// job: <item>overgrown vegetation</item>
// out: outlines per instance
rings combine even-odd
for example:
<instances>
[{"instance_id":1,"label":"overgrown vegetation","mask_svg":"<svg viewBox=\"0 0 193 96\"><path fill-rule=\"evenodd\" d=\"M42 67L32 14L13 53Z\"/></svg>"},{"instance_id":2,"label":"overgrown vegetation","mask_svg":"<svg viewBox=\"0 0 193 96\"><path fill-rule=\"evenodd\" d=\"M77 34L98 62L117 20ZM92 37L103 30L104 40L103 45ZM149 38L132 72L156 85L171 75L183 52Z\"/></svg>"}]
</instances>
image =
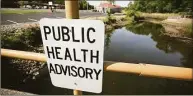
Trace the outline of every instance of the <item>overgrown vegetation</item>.
<instances>
[{"instance_id":1,"label":"overgrown vegetation","mask_svg":"<svg viewBox=\"0 0 193 96\"><path fill-rule=\"evenodd\" d=\"M19 59L4 57L2 55L1 60L2 71L1 69L2 75L2 86L5 88L14 88L21 87L19 86L23 83L26 83L26 79L31 80L33 77L35 72L41 68L42 68L42 65L46 63L42 62L41 62L29 60ZM39 26L35 25L37 26L26 26L26 28L23 28L15 29L11 31L1 31L1 48L17 50L34 52L39 53L43 53L43 51L41 35Z\"/></svg>"},{"instance_id":2,"label":"overgrown vegetation","mask_svg":"<svg viewBox=\"0 0 193 96\"><path fill-rule=\"evenodd\" d=\"M116 18L112 16L112 13L111 15L110 10L108 10L107 13L107 17L103 20L105 24L111 24L116 22Z\"/></svg>"},{"instance_id":3,"label":"overgrown vegetation","mask_svg":"<svg viewBox=\"0 0 193 96\"><path fill-rule=\"evenodd\" d=\"M129 3L127 8L125 10L127 17L128 19L129 17L130 22L134 23L137 22L138 19L136 18L149 18L161 20L167 19L169 17L187 17L191 17L192 15L192 0L135 0L134 3ZM184 16L187 15L189 16Z\"/></svg>"},{"instance_id":4,"label":"overgrown vegetation","mask_svg":"<svg viewBox=\"0 0 193 96\"><path fill-rule=\"evenodd\" d=\"M181 13L185 15L192 15L192 2L193 4L192 0L135 0L133 5L132 3L131 5L131 3L127 6L129 6L128 8L133 10L149 13Z\"/></svg>"},{"instance_id":5,"label":"overgrown vegetation","mask_svg":"<svg viewBox=\"0 0 193 96\"><path fill-rule=\"evenodd\" d=\"M183 27L186 27L184 28L185 32L184 30L185 34L184 32L185 36L193 38L193 31L192 33L193 25L191 24L189 24Z\"/></svg>"},{"instance_id":6,"label":"overgrown vegetation","mask_svg":"<svg viewBox=\"0 0 193 96\"><path fill-rule=\"evenodd\" d=\"M80 0L79 3L79 9L82 10L86 10L88 6L88 9L94 9L94 6L89 4L86 0Z\"/></svg>"},{"instance_id":7,"label":"overgrown vegetation","mask_svg":"<svg viewBox=\"0 0 193 96\"><path fill-rule=\"evenodd\" d=\"M165 27L163 28L170 29L166 31L171 34L172 34L173 37L176 34L181 35L181 37L192 37L193 32L192 31L192 21L190 24L189 22L193 20L191 19L182 19L182 17L185 17L192 18L192 0L135 0L134 3L129 3L127 9L126 7L124 11L126 14L126 18L128 22L128 25L132 25L131 26L136 24L140 22L138 21L152 22L157 24L161 24ZM169 25L170 27L167 26Z\"/></svg>"},{"instance_id":8,"label":"overgrown vegetation","mask_svg":"<svg viewBox=\"0 0 193 96\"><path fill-rule=\"evenodd\" d=\"M147 13L141 12L140 16L144 18L148 18L160 20L164 20L168 18L169 17L180 17L180 14L174 13Z\"/></svg>"},{"instance_id":9,"label":"overgrown vegetation","mask_svg":"<svg viewBox=\"0 0 193 96\"><path fill-rule=\"evenodd\" d=\"M106 17L102 19L105 24L105 32L108 32L114 29L116 29L122 27L127 24L125 19L124 16L116 16L112 14L111 13L108 9L107 14L107 16Z\"/></svg>"},{"instance_id":10,"label":"overgrown vegetation","mask_svg":"<svg viewBox=\"0 0 193 96\"><path fill-rule=\"evenodd\" d=\"M1 48L12 49L19 50L34 51L36 50L37 52L38 46L39 48L42 44L41 35L40 30L38 26L31 26L27 28L22 28L16 29L10 32L1 32Z\"/></svg>"},{"instance_id":11,"label":"overgrown vegetation","mask_svg":"<svg viewBox=\"0 0 193 96\"><path fill-rule=\"evenodd\" d=\"M141 13L139 11L133 10L126 10L126 19L128 22L128 24L134 24L138 23L140 19L142 19L140 16Z\"/></svg>"}]
</instances>

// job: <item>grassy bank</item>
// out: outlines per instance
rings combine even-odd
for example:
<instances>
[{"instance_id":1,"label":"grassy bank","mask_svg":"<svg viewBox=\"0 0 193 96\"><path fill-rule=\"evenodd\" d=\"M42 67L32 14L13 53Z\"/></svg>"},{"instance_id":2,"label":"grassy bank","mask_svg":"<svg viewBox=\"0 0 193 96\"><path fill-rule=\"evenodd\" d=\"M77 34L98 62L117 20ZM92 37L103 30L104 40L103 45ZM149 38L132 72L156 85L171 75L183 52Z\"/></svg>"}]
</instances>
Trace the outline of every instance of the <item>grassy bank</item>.
<instances>
[{"instance_id":1,"label":"grassy bank","mask_svg":"<svg viewBox=\"0 0 193 96\"><path fill-rule=\"evenodd\" d=\"M173 17L173 16L177 17L178 16L182 16L180 14L172 13L140 13L140 16L144 18L150 18L154 19L163 20L167 19L169 17Z\"/></svg>"},{"instance_id":2,"label":"grassy bank","mask_svg":"<svg viewBox=\"0 0 193 96\"><path fill-rule=\"evenodd\" d=\"M170 37L189 38L193 38L192 25L192 19L190 18L181 18L181 15L180 14L172 13L141 13L139 17L144 19L141 21L150 22L163 25L165 29L166 30L164 34L170 36Z\"/></svg>"}]
</instances>

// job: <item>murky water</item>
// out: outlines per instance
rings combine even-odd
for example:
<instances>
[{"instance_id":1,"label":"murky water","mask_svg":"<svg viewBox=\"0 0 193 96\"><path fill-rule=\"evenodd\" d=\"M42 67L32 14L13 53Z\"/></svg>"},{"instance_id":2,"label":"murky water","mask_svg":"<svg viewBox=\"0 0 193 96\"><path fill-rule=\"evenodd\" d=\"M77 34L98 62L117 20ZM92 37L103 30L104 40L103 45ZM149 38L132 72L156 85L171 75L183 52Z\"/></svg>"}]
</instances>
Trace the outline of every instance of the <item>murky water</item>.
<instances>
[{"instance_id":1,"label":"murky water","mask_svg":"<svg viewBox=\"0 0 193 96\"><path fill-rule=\"evenodd\" d=\"M164 31L163 27L160 25L149 23L142 23L135 26L130 27L128 26L108 32L106 32L105 45L105 52L104 56L105 60L112 61L130 62L135 63L147 63L172 66L188 67L193 68L193 46L190 44L183 43L176 40L172 38L167 37L161 34L161 31ZM103 92L100 94L159 94L193 94L193 81L188 81L174 80L158 78L148 77L142 77L132 74L119 73L111 72L104 72L103 88ZM55 87L51 84L50 78L48 72L41 72L47 74L41 75L35 80L31 80L25 83L18 86L18 90L22 90L38 94L72 94L72 90ZM82 92L85 94L94 94L92 93ZM46 71L48 70L43 70Z\"/></svg>"},{"instance_id":2,"label":"murky water","mask_svg":"<svg viewBox=\"0 0 193 96\"><path fill-rule=\"evenodd\" d=\"M193 68L193 45L184 43L178 41L173 38L170 38L161 34L161 31L165 31L163 27L161 25L150 23L145 22L138 25L130 27L124 27L120 29L117 29L112 32L108 32L106 36L106 41L105 60L118 61L126 62L147 63L155 64L164 65L174 66L189 67Z\"/></svg>"}]
</instances>

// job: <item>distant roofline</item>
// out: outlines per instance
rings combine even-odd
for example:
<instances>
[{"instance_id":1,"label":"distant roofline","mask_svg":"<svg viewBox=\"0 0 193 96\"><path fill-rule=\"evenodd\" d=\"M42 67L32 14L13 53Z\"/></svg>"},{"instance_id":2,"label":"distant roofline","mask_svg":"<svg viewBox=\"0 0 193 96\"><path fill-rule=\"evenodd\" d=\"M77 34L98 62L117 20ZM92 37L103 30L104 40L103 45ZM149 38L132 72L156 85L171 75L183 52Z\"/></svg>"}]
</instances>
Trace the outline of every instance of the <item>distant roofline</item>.
<instances>
[{"instance_id":1,"label":"distant roofline","mask_svg":"<svg viewBox=\"0 0 193 96\"><path fill-rule=\"evenodd\" d=\"M106 5L110 7L111 8L121 8L121 6L119 5L108 3L107 2L103 3L102 2L99 4L100 5L96 7L107 7L104 5ZM111 6L109 6L109 5L110 5Z\"/></svg>"}]
</instances>

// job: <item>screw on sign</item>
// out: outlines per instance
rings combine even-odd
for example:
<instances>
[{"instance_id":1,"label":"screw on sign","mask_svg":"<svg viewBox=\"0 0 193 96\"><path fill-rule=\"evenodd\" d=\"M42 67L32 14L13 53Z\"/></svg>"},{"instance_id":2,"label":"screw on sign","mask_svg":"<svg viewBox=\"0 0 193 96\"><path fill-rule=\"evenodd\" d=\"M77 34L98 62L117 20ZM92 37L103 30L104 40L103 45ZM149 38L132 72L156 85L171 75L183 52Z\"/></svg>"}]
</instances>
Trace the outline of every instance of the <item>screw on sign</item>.
<instances>
[{"instance_id":1,"label":"screw on sign","mask_svg":"<svg viewBox=\"0 0 193 96\"><path fill-rule=\"evenodd\" d=\"M46 54L48 67L51 79L53 85L59 87L80 90L90 92L98 93L102 92L102 88L103 68L103 64L104 42L104 24L102 21L98 20L92 20L70 19L52 19L44 18L40 20L40 26L42 37L45 54Z\"/></svg>"}]
</instances>

